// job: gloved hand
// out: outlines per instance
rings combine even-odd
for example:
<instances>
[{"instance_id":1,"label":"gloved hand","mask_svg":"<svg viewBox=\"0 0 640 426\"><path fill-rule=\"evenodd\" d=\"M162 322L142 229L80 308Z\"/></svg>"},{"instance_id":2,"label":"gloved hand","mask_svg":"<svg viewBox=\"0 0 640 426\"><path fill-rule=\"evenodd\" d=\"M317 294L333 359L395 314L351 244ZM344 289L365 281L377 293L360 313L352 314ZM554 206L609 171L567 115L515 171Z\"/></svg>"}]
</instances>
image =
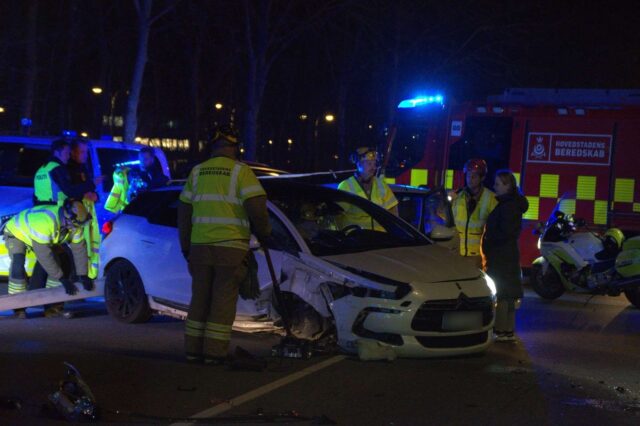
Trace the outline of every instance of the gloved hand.
<instances>
[{"instance_id":1,"label":"gloved hand","mask_svg":"<svg viewBox=\"0 0 640 426\"><path fill-rule=\"evenodd\" d=\"M92 280L87 276L78 276L78 280L80 281L82 285L85 290L90 291L94 289L94 285L93 280Z\"/></svg>"},{"instance_id":2,"label":"gloved hand","mask_svg":"<svg viewBox=\"0 0 640 426\"><path fill-rule=\"evenodd\" d=\"M69 295L73 295L77 293L77 287L72 283L70 279L67 278L63 278L59 280L65 289L65 292Z\"/></svg>"}]
</instances>

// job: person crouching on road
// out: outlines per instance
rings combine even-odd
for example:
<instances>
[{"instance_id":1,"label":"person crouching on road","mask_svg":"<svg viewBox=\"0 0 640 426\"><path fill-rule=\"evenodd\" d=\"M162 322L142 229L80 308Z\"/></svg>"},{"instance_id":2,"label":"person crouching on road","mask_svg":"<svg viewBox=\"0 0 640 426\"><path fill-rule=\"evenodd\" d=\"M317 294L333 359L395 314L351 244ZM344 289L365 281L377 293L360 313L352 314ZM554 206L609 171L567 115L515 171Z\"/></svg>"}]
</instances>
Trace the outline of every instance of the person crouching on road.
<instances>
[{"instance_id":1,"label":"person crouching on road","mask_svg":"<svg viewBox=\"0 0 640 426\"><path fill-rule=\"evenodd\" d=\"M486 272L496 283L498 303L496 311L495 329L496 341L501 342L515 341L515 310L516 300L523 297L518 241L521 230L522 215L528 210L528 201L519 191L514 175L508 170L500 170L496 174L494 187L498 204L488 217L482 242L482 246L486 262Z\"/></svg>"},{"instance_id":2,"label":"person crouching on road","mask_svg":"<svg viewBox=\"0 0 640 426\"><path fill-rule=\"evenodd\" d=\"M497 203L494 193L483 186L483 182L488 172L486 161L479 159L469 159L464 166L464 170L466 186L458 191L450 193L452 200L452 209L455 223L459 238L460 255L471 261L479 270L483 266L481 248L481 238L488 216L495 207Z\"/></svg>"},{"instance_id":3,"label":"person crouching on road","mask_svg":"<svg viewBox=\"0 0 640 426\"><path fill-rule=\"evenodd\" d=\"M46 280L46 288L64 286L66 293L72 295L76 293L77 289L70 279L66 279L54 253L55 247L69 243L73 257L76 274L86 290L93 290L93 284L87 275L87 251L82 228L92 220L83 203L67 198L61 206L39 206L22 211L8 221L4 230L4 240L11 260L9 282L9 294L17 294L27 290L27 284L25 268L25 257L27 248L33 249L37 260L31 281ZM55 317L62 315L63 304L56 304L45 307L45 317ZM27 318L25 309L17 309L14 314L22 319ZM31 282L31 288L45 288L45 282Z\"/></svg>"},{"instance_id":4,"label":"person crouching on road","mask_svg":"<svg viewBox=\"0 0 640 426\"><path fill-rule=\"evenodd\" d=\"M233 322L235 318L241 278L245 276L247 267L244 261L249 252L250 228L251 224L259 240L263 242L270 237L271 232L266 202L266 193L253 172L246 164L239 162L239 141L236 132L228 128L220 128L212 140L212 158L194 167L189 176L180 197L178 212L178 224L181 247L192 276L192 296L185 327L185 349L188 362L217 365L224 363L227 356Z\"/></svg>"}]
</instances>

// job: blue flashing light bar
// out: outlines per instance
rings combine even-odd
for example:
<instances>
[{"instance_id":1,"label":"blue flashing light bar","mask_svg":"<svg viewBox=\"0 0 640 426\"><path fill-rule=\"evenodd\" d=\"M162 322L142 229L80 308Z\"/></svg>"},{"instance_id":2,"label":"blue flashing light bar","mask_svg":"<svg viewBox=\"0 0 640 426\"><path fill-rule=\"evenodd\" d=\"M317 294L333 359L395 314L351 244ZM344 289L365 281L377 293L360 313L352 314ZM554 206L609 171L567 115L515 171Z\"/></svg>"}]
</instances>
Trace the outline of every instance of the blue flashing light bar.
<instances>
[{"instance_id":1,"label":"blue flashing light bar","mask_svg":"<svg viewBox=\"0 0 640 426\"><path fill-rule=\"evenodd\" d=\"M116 168L130 166L136 165L140 165L140 161L138 160L134 160L136 161L128 161L114 164L115 169Z\"/></svg>"},{"instance_id":2,"label":"blue flashing light bar","mask_svg":"<svg viewBox=\"0 0 640 426\"><path fill-rule=\"evenodd\" d=\"M63 136L66 137L77 137L77 132L72 130L63 130L62 133Z\"/></svg>"},{"instance_id":3,"label":"blue flashing light bar","mask_svg":"<svg viewBox=\"0 0 640 426\"><path fill-rule=\"evenodd\" d=\"M427 96L404 100L398 104L398 108L413 108L426 105L432 104L436 104L443 105L444 99L443 95L436 95L432 96Z\"/></svg>"}]
</instances>

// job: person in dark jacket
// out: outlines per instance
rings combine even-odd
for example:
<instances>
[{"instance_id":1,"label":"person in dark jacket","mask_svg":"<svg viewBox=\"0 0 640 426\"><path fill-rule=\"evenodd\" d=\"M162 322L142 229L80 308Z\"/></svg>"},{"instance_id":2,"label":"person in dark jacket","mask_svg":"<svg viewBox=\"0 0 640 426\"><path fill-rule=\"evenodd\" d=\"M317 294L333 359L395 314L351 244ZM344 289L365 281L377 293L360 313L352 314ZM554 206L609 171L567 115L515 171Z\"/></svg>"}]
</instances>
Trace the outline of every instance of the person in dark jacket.
<instances>
[{"instance_id":1,"label":"person in dark jacket","mask_svg":"<svg viewBox=\"0 0 640 426\"><path fill-rule=\"evenodd\" d=\"M515 305L517 300L523 297L518 241L521 230L522 215L528 210L528 201L519 191L516 180L512 172L508 170L501 170L496 173L494 188L498 204L488 217L482 243L486 272L496 283L498 303L496 313L495 327L496 341L501 342L508 342L515 341L514 329L515 325Z\"/></svg>"},{"instance_id":2,"label":"person in dark jacket","mask_svg":"<svg viewBox=\"0 0 640 426\"><path fill-rule=\"evenodd\" d=\"M139 156L140 166L140 178L145 182L147 189L152 189L165 186L169 179L163 172L162 167L153 150L151 147L145 147L140 150Z\"/></svg>"},{"instance_id":3,"label":"person in dark jacket","mask_svg":"<svg viewBox=\"0 0 640 426\"><path fill-rule=\"evenodd\" d=\"M103 182L104 177L100 177L94 180L92 173L87 164L89 151L88 141L83 139L74 139L71 143L71 153L70 158L67 164L67 169L69 173L70 180L73 185L79 185L91 181L96 185L98 185ZM89 191L84 194L84 198L87 198L94 202L98 202L98 196L96 191Z\"/></svg>"}]
</instances>

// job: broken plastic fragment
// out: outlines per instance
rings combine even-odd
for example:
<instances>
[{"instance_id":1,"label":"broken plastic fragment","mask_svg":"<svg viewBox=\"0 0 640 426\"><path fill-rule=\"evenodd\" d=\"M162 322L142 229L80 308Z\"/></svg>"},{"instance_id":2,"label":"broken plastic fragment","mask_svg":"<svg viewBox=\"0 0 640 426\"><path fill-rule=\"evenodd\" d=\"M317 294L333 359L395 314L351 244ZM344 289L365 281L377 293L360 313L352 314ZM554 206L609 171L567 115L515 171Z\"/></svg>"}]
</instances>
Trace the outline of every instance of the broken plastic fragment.
<instances>
[{"instance_id":1,"label":"broken plastic fragment","mask_svg":"<svg viewBox=\"0 0 640 426\"><path fill-rule=\"evenodd\" d=\"M69 421L94 421L98 419L98 409L95 402L95 398L89 387L83 380L79 372L74 366L69 363L65 362L66 372L64 379L60 381L58 390L49 395L48 399L58 413L64 418Z\"/></svg>"}]
</instances>

